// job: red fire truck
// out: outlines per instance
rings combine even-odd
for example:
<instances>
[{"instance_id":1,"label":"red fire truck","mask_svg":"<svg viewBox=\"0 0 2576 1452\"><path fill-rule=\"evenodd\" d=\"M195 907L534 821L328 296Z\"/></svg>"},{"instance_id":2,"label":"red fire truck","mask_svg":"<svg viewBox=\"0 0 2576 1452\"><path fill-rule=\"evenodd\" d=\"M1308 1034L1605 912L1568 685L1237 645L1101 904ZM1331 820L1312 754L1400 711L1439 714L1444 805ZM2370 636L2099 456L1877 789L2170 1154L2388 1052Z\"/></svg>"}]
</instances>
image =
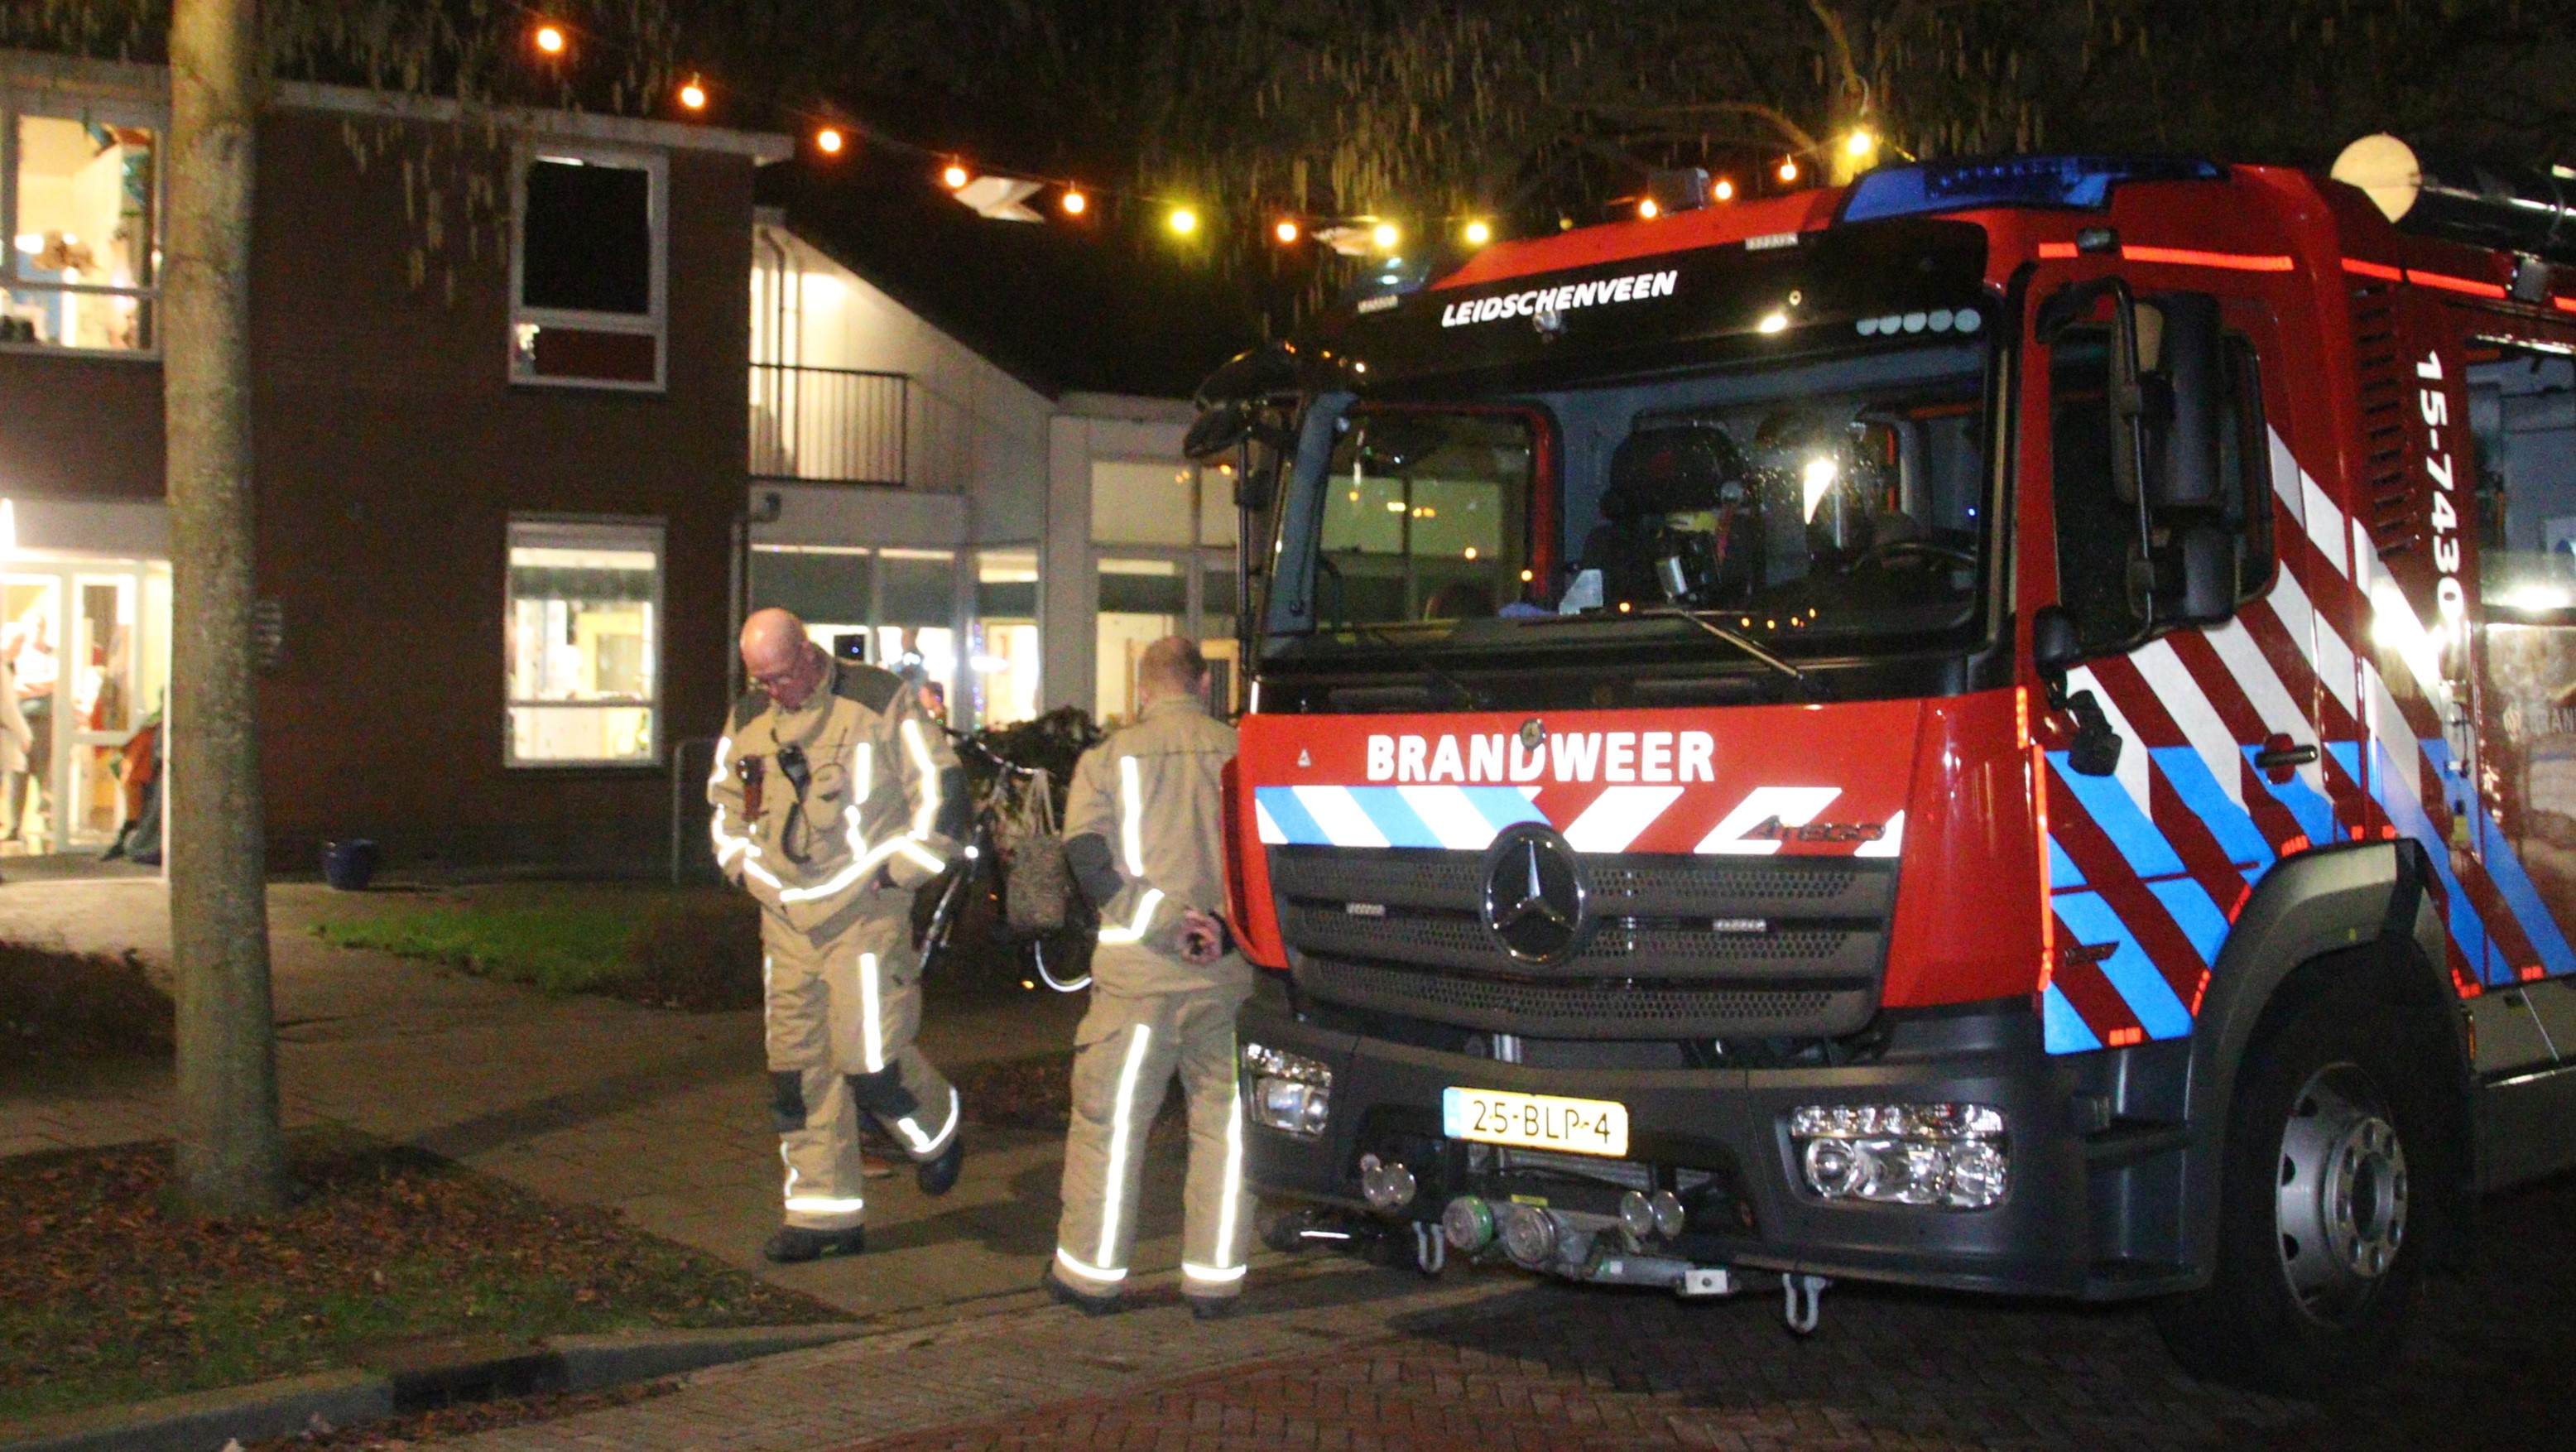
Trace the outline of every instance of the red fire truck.
<instances>
[{"instance_id":1,"label":"red fire truck","mask_svg":"<svg viewBox=\"0 0 2576 1452\"><path fill-rule=\"evenodd\" d=\"M2576 187L2565 175L2451 177L2374 137L2328 176L2194 161L2044 158L1895 167L1831 189L1495 244L1425 284L1396 264L1297 342L1238 360L1210 380L1199 443L1243 449L1247 706L1230 802L1235 926L1263 981L1241 1020L1251 1182L1282 1215L1278 1242L1391 1235L1431 1270L1456 1254L1592 1281L1717 1295L1778 1275L1793 1326L1811 1330L1828 1277L2099 1300L2152 1297L2175 1353L2197 1370L2280 1389L2318 1389L2390 1355L2421 1272L2462 1254L2478 1194L2576 1164L2576 461Z\"/></svg>"}]
</instances>

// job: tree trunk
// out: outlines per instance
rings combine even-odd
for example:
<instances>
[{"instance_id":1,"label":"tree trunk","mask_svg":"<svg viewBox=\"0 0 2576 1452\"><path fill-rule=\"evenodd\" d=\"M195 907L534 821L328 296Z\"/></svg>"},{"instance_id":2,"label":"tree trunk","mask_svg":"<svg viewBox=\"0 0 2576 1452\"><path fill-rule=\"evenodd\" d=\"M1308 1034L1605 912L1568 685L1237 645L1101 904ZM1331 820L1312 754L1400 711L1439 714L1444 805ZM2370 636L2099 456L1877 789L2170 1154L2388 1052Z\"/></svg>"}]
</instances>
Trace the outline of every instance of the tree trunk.
<instances>
[{"instance_id":1,"label":"tree trunk","mask_svg":"<svg viewBox=\"0 0 2576 1452\"><path fill-rule=\"evenodd\" d=\"M174 593L169 842L173 955L178 979L178 1169L188 1207L206 1216L259 1213L280 1205L284 1188L264 886L264 830L251 659L254 592L249 285L261 37L256 0L175 0L171 30L172 129L167 211L163 343Z\"/></svg>"}]
</instances>

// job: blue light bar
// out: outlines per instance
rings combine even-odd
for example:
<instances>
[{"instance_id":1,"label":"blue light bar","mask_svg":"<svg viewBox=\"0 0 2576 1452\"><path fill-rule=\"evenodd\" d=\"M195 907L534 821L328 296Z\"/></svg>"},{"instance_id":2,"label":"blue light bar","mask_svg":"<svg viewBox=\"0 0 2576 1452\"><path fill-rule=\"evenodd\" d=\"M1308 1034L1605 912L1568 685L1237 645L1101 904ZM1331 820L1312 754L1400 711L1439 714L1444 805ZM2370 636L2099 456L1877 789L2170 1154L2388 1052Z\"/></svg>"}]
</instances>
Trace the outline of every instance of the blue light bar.
<instances>
[{"instance_id":1,"label":"blue light bar","mask_svg":"<svg viewBox=\"0 0 2576 1452\"><path fill-rule=\"evenodd\" d=\"M2226 170L2209 161L2179 158L2019 157L1991 161L1930 163L1874 170L1857 180L1846 195L1839 221L1856 222L1928 213L1992 207L2038 207L2097 210L2107 206L2114 185L2131 181L2224 180Z\"/></svg>"}]
</instances>

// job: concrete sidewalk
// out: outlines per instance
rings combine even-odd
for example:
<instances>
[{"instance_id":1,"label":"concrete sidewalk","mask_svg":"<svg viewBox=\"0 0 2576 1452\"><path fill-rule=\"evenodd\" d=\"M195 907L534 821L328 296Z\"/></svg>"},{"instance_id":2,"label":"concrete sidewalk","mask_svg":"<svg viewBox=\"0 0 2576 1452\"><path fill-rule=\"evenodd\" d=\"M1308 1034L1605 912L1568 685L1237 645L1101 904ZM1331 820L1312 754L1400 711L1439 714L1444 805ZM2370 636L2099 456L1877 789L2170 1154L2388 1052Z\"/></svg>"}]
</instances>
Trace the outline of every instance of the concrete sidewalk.
<instances>
[{"instance_id":1,"label":"concrete sidewalk","mask_svg":"<svg viewBox=\"0 0 2576 1452\"><path fill-rule=\"evenodd\" d=\"M282 1100L289 1127L337 1122L386 1139L414 1142L552 1198L613 1208L646 1229L692 1245L860 1316L924 1310L1032 1286L1052 1246L1061 1146L1054 1136L978 1127L968 1103L969 1163L961 1184L941 1201L920 1196L908 1172L871 1184L870 1251L865 1257L779 1270L758 1261L758 1246L776 1222L779 1169L756 1012L685 1015L587 995L557 998L385 954L331 948L308 931L319 917L389 909L421 896L394 891L352 897L312 884L276 884L270 894ZM57 1082L0 1081L0 1156L165 1137L171 1120L170 1074L158 1067ZM167 971L167 891L153 878L0 883L0 936L107 953L133 949ZM950 1069L1068 1050L1083 997L1034 994L957 1010L933 1003L922 1039L927 1052ZM1178 1266L1178 1163L1161 1147L1153 1156L1137 1262L1142 1272ZM422 890L445 899L473 888Z\"/></svg>"}]
</instances>

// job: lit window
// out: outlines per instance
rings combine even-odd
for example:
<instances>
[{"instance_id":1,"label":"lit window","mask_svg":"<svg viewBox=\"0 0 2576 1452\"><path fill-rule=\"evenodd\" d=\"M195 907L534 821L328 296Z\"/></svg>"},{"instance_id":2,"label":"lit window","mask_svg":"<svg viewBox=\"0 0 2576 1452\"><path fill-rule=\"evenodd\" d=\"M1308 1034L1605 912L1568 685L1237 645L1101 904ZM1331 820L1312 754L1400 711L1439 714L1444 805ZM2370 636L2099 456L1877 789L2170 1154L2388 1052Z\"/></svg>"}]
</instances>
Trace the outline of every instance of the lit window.
<instances>
[{"instance_id":1,"label":"lit window","mask_svg":"<svg viewBox=\"0 0 2576 1452\"><path fill-rule=\"evenodd\" d=\"M0 108L0 244L6 261L0 268L0 346L39 346L110 352L149 352L157 346L154 313L159 255L159 132L156 120L143 114L36 114Z\"/></svg>"},{"instance_id":2,"label":"lit window","mask_svg":"<svg viewBox=\"0 0 2576 1452\"><path fill-rule=\"evenodd\" d=\"M979 556L975 618L970 637L973 720L977 726L992 726L1030 719L1039 714L1041 651L1037 620L1039 575L1035 551L990 551Z\"/></svg>"},{"instance_id":3,"label":"lit window","mask_svg":"<svg viewBox=\"0 0 2576 1452\"><path fill-rule=\"evenodd\" d=\"M657 390L663 386L668 163L660 154L558 146L550 141L544 150L525 154L517 178L511 376L514 382Z\"/></svg>"},{"instance_id":4,"label":"lit window","mask_svg":"<svg viewBox=\"0 0 2576 1452\"><path fill-rule=\"evenodd\" d=\"M659 650L664 536L662 525L515 519L510 525L504 649L508 684L507 760L517 765L651 765L658 761Z\"/></svg>"}]
</instances>

